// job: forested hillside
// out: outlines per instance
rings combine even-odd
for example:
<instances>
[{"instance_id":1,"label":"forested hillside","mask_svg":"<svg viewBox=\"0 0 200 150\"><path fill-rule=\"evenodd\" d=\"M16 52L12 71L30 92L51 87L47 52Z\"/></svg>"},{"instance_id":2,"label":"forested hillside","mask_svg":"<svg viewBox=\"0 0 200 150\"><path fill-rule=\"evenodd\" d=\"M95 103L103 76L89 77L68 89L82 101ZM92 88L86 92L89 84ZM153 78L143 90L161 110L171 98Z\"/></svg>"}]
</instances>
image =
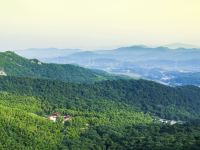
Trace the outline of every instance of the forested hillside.
<instances>
[{"instance_id":1,"label":"forested hillside","mask_svg":"<svg viewBox=\"0 0 200 150\"><path fill-rule=\"evenodd\" d=\"M85 150L92 149L109 149L128 150L134 149L138 150L161 149L185 149L198 150L200 146L200 123L198 120L186 122L184 125L178 124L174 125L164 124L154 121L154 117L149 114L145 114L137 109L134 105L130 105L124 101L113 100L103 99L103 97L97 96L97 98L93 97L95 93L88 95L91 91L91 85L84 90L80 88L87 85L66 84L65 83L47 80L32 79L26 78L1 77L0 110L0 149L14 149L18 150L25 149L50 149L54 150L61 149L81 149ZM54 123L47 119L47 116L53 112L58 112L69 115L73 118L64 124L61 122ZM77 95L73 95L72 90L76 90ZM190 87L190 92L193 91Z\"/></svg>"},{"instance_id":2,"label":"forested hillside","mask_svg":"<svg viewBox=\"0 0 200 150\"><path fill-rule=\"evenodd\" d=\"M170 87L166 86L156 83L148 81L142 80L128 80L106 81L93 84L85 84L63 83L65 82L47 80L26 78L10 77L0 77L0 90L7 91L19 94L25 94L31 96L35 96L43 100L48 100L48 103L56 107L61 106L67 108L74 108L80 110L91 109L90 104L92 102L104 100L107 100L124 103L133 107L137 110L156 116L167 119L184 120L196 119L200 117L200 88L192 86L180 87Z\"/></svg>"},{"instance_id":3,"label":"forested hillside","mask_svg":"<svg viewBox=\"0 0 200 150\"><path fill-rule=\"evenodd\" d=\"M63 136L61 132L61 125L50 122L45 118L41 116L36 115L35 113L41 113L42 111L41 106L39 101L32 97L23 96L19 96L2 92L4 93L0 93L0 149L4 150L13 149L18 149L16 150L25 149L58 149L62 140Z\"/></svg>"},{"instance_id":4,"label":"forested hillside","mask_svg":"<svg viewBox=\"0 0 200 150\"><path fill-rule=\"evenodd\" d=\"M20 96L15 94L11 94L6 92L1 92L0 96L0 149L63 149L69 147L67 142L78 141L78 138L80 138L81 134L87 134L88 129L95 129L103 125L111 127L119 128L119 129L127 125L148 124L152 123L153 121L152 117L141 112L136 112L133 108L122 103L114 103L111 101L91 102L90 105L91 109L80 110L73 108L69 109L62 107L58 107L53 111L57 111L63 114L69 114L73 119L65 124L58 122L54 123L47 119L47 116L52 113L46 111L45 102L40 100L33 97L25 96ZM72 146L78 147L81 145L77 145L69 144ZM94 108L95 106L98 107L98 110Z\"/></svg>"},{"instance_id":5,"label":"forested hillside","mask_svg":"<svg viewBox=\"0 0 200 150\"><path fill-rule=\"evenodd\" d=\"M64 65L48 64L42 63L37 60L29 60L21 57L11 52L0 53L0 145L0 149L33 150L37 149L60 150L72 150L77 149L86 150L91 149L130 150L134 149L143 150L175 149L180 150L185 149L198 150L200 146L200 88L194 86L176 87L165 86L154 82L142 80L130 80L106 74L104 72L94 71L71 65ZM180 124L171 125L168 123L160 123L159 118L174 120L179 120L184 121ZM56 122L52 122L47 117L55 112L62 114ZM63 123L63 115L68 115L71 119Z\"/></svg>"},{"instance_id":6,"label":"forested hillside","mask_svg":"<svg viewBox=\"0 0 200 150\"><path fill-rule=\"evenodd\" d=\"M78 83L85 82L89 83L97 81L118 79L119 78L124 78L122 77L121 77L110 75L102 71L95 70L91 70L77 66L73 65L65 64L67 65L51 64L43 63L39 61L36 59L27 59L22 57L18 55L13 52L8 51L6 52L0 52L0 76L3 71L3 75L14 76L26 77L41 78L49 79L58 80L66 82L74 82Z\"/></svg>"}]
</instances>

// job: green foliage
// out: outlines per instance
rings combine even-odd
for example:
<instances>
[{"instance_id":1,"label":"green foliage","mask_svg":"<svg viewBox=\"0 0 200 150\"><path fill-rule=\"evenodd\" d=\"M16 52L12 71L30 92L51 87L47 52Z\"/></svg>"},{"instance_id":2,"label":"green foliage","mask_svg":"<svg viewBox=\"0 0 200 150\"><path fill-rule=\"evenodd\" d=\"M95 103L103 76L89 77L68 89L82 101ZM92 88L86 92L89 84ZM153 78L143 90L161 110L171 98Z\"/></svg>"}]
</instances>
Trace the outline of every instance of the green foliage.
<instances>
[{"instance_id":1,"label":"green foliage","mask_svg":"<svg viewBox=\"0 0 200 150\"><path fill-rule=\"evenodd\" d=\"M117 103L110 101L105 100L99 101L87 101L87 105L89 105L90 109L81 110L75 109L68 109L61 107L62 108L57 107L54 111L59 111L62 115L66 114L70 115L72 119L64 124L63 123L63 117L61 116L58 118L56 123L51 122L44 117L45 110L40 103L40 101L32 97L24 96L19 96L8 93L2 92L0 95L0 130L4 131L2 135L0 135L0 139L2 139L2 148L7 149L15 147L15 149L56 149L56 147L61 147L65 146L66 139L76 140L80 138L81 134L85 134L88 130L97 128L103 125L107 125L113 127L122 128L128 124L130 125L145 124L149 124L153 122L152 117L147 114L140 112L136 112L134 108L122 103ZM33 113L38 113L43 115L40 117ZM9 146L10 142L12 144ZM49 142L47 146L46 144Z\"/></svg>"},{"instance_id":2,"label":"green foliage","mask_svg":"<svg viewBox=\"0 0 200 150\"><path fill-rule=\"evenodd\" d=\"M67 124L66 135L67 137L72 138L79 137L79 135L87 130L87 129L97 127L102 125L115 126L116 128L120 128L126 126L127 124L131 125L142 124L149 124L153 122L153 118L149 115L141 112L136 112L132 107L125 105L122 103L115 103L111 101L102 100L102 101L97 103L93 101L94 102L90 101L90 103L91 109L80 110L74 109L75 110L69 109L59 109L55 110L58 111L64 114L68 114L74 118L69 122L65 124ZM99 109L92 109L94 105L99 105Z\"/></svg>"},{"instance_id":3,"label":"green foliage","mask_svg":"<svg viewBox=\"0 0 200 150\"><path fill-rule=\"evenodd\" d=\"M0 105L0 149L6 149L4 150L11 149L19 150L22 149L34 149L32 150L39 149L53 149L59 149L62 138L61 129L62 126L58 124L55 124L44 118L31 113L28 113L19 109L4 106Z\"/></svg>"},{"instance_id":4,"label":"green foliage","mask_svg":"<svg viewBox=\"0 0 200 150\"><path fill-rule=\"evenodd\" d=\"M140 80L124 80L108 81L100 82L92 84L84 84L66 83L58 81L45 80L39 79L22 78L10 77L0 77L0 90L5 91L12 92L18 94L24 95L34 96L43 101L41 102L49 102L44 106L49 112L56 108L60 108L63 107L68 109L87 110L85 109L95 110L99 109L98 101L105 100L117 102L120 102L124 104L129 105L137 110L157 116L168 119L183 120L198 119L200 116L200 88L191 86L187 87L178 87L174 88L165 86L160 84L148 81ZM95 101L94 105L90 106L92 101Z\"/></svg>"},{"instance_id":5,"label":"green foliage","mask_svg":"<svg viewBox=\"0 0 200 150\"><path fill-rule=\"evenodd\" d=\"M166 124L160 124L148 123L144 120L140 122L133 124L127 122L122 126L118 126L116 122L111 122L111 124L107 124L106 122L101 122L100 123L101 117L95 120L101 124L96 125L91 126L91 125L87 126L87 118L85 115L83 118L79 117L72 121L67 123L66 128L64 132L65 136L63 140L63 146L67 149L111 149L127 150L136 149L142 149L147 150L152 149L184 149L186 150L191 149L191 150L200 148L200 123L193 124L193 123L181 125L175 125L171 126ZM90 115L95 117L95 114ZM126 119L120 118L124 121ZM138 121L137 119L134 120Z\"/></svg>"},{"instance_id":6,"label":"green foliage","mask_svg":"<svg viewBox=\"0 0 200 150\"><path fill-rule=\"evenodd\" d=\"M176 125L172 126L168 125L150 124L146 125L136 125L132 126L128 125L122 128L117 128L114 126L107 126L103 125L96 128L90 129L86 132L82 134L79 139L65 139L64 144L73 149L98 149L121 150L133 150L131 149L138 150L169 150L173 149L180 150L198 150L200 147L200 126L199 122L198 124L194 124Z\"/></svg>"},{"instance_id":7,"label":"green foliage","mask_svg":"<svg viewBox=\"0 0 200 150\"><path fill-rule=\"evenodd\" d=\"M40 78L56 80L60 80L66 82L74 82L79 83L83 82L92 83L92 82L105 80L122 78L123 77L119 77L111 75L110 75L102 71L91 70L77 66L73 65L65 64L67 65L56 64L52 64L42 63L36 59L32 59L30 60L17 55L13 52L7 51L9 52L1 52L0 55L0 71L2 70L9 76L29 77L36 78Z\"/></svg>"},{"instance_id":8,"label":"green foliage","mask_svg":"<svg viewBox=\"0 0 200 150\"><path fill-rule=\"evenodd\" d=\"M42 107L41 102L35 99L34 97L22 96L10 94L6 92L1 92L0 95L0 105L6 106L8 107L15 108L29 112L35 113L37 114L41 114L43 111L41 107Z\"/></svg>"}]
</instances>

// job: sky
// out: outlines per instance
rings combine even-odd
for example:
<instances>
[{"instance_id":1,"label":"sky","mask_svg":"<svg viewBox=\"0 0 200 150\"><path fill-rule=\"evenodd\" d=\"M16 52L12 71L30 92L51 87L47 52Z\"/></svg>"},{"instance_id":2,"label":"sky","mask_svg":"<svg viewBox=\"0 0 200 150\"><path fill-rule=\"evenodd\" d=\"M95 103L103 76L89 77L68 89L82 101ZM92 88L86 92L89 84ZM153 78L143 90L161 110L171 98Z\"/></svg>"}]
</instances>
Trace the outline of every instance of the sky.
<instances>
[{"instance_id":1,"label":"sky","mask_svg":"<svg viewBox=\"0 0 200 150\"><path fill-rule=\"evenodd\" d=\"M171 43L183 43L195 45L200 45L200 0L0 0L0 50L10 50L23 49L37 47L43 48L48 47L66 48L95 49L106 49L115 48L121 46L128 46L138 44L151 45L149 46L163 45Z\"/></svg>"}]
</instances>

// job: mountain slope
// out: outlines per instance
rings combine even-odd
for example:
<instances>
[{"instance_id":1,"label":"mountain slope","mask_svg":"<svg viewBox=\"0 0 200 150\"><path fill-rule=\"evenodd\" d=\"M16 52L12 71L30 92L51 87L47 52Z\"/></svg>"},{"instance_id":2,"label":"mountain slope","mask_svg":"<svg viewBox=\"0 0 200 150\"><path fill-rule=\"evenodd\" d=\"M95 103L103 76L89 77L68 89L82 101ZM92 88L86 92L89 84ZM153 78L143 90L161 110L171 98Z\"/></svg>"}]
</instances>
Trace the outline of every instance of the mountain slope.
<instances>
[{"instance_id":1,"label":"mountain slope","mask_svg":"<svg viewBox=\"0 0 200 150\"><path fill-rule=\"evenodd\" d=\"M0 71L2 75L15 76L27 77L40 78L44 78L48 79L59 80L67 82L78 82L76 83L85 82L92 82L111 79L115 79L119 77L110 75L102 71L91 70L76 66L72 65L67 65L49 64L43 63L35 59L30 60L19 56L12 52L2 52L4 53L0 53Z\"/></svg>"},{"instance_id":2,"label":"mountain slope","mask_svg":"<svg viewBox=\"0 0 200 150\"><path fill-rule=\"evenodd\" d=\"M54 124L50 122L46 119L30 113L24 112L18 109L15 109L3 106L0 105L0 149L56 149L58 148L61 141L62 137L61 133L59 133L61 128L55 124Z\"/></svg>"},{"instance_id":3,"label":"mountain slope","mask_svg":"<svg viewBox=\"0 0 200 150\"><path fill-rule=\"evenodd\" d=\"M84 110L86 107L89 111L91 107L89 107L91 102L97 102L103 100L113 101L117 102L121 102L134 107L138 110L163 118L179 120L177 119L185 120L196 119L200 117L200 88L191 86L173 88L152 82L143 80L126 80L106 81L93 84L75 84L65 83L57 81L44 80L40 79L21 78L11 77L0 77L0 90L5 91L34 96L38 97L44 100L47 99L49 103L55 105L55 107L61 106L69 109L74 108L78 110Z\"/></svg>"},{"instance_id":4,"label":"mountain slope","mask_svg":"<svg viewBox=\"0 0 200 150\"><path fill-rule=\"evenodd\" d=\"M109 81L92 84L76 84L40 79L12 77L0 77L0 149L28 149L81 149L85 150L92 149L118 149L122 150L133 149L139 150L160 149L173 149L198 150L200 146L200 122L198 121L199 115L199 88L195 87L184 87L174 88L168 87L147 81L139 80L130 80ZM162 109L165 115L173 114L177 119L188 119L185 124L179 124L171 125L154 121L152 115L156 110L159 116ZM60 124L59 122L53 123L45 118L45 117L53 112L60 112L62 115L67 114L73 118L64 124ZM164 109L170 106L174 106L174 110L182 109L181 114L174 111L170 112L165 111ZM151 113L145 115L141 110ZM191 122L188 118L197 120ZM185 116L182 112L187 112ZM145 101L146 107L143 105Z\"/></svg>"},{"instance_id":5,"label":"mountain slope","mask_svg":"<svg viewBox=\"0 0 200 150\"><path fill-rule=\"evenodd\" d=\"M26 150L31 149L64 149L64 146L67 150L72 145L76 147L71 149L76 149L80 145L75 143L73 144L67 145L66 142L70 142L78 140L82 134L87 134L88 130L97 128L97 127L105 125L110 126L114 126L117 128L122 128L128 124L130 125L145 124L149 124L153 121L152 117L147 114L140 112L135 111L132 107L125 105L122 103L115 103L111 101L106 101L106 100L99 102L96 101L92 102L93 101L88 102L90 109L85 108L82 110L75 108L68 109L65 107L63 107L57 103L47 105L41 105L44 103L44 99L37 99L33 97L25 96L20 96L18 92L18 94L13 94L6 92L1 92L0 95L0 149L14 149L18 150L22 149ZM48 107L54 107L51 113L55 111L59 111L62 115L66 114L70 115L72 119L64 124L60 122L54 123L47 119L47 117L51 112L46 111ZM77 102L81 106L81 101ZM82 105L84 105L84 101L82 101ZM57 104L56 110L54 109ZM46 102L48 104L48 99ZM121 117L123 114L123 118Z\"/></svg>"}]
</instances>

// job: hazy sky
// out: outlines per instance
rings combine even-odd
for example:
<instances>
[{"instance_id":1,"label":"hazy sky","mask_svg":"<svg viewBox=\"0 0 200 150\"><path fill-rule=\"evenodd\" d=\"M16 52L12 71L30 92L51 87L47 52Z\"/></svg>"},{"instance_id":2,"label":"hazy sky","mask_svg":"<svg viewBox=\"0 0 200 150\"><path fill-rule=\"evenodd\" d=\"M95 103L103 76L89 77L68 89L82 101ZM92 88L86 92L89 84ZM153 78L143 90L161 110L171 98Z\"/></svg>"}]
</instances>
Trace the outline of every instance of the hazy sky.
<instances>
[{"instance_id":1,"label":"hazy sky","mask_svg":"<svg viewBox=\"0 0 200 150\"><path fill-rule=\"evenodd\" d=\"M108 48L138 44L157 45L161 45L178 42L191 44L200 45L200 0L0 0L0 50L7 49L21 49L33 47L47 47L70 48L95 49Z\"/></svg>"}]
</instances>

